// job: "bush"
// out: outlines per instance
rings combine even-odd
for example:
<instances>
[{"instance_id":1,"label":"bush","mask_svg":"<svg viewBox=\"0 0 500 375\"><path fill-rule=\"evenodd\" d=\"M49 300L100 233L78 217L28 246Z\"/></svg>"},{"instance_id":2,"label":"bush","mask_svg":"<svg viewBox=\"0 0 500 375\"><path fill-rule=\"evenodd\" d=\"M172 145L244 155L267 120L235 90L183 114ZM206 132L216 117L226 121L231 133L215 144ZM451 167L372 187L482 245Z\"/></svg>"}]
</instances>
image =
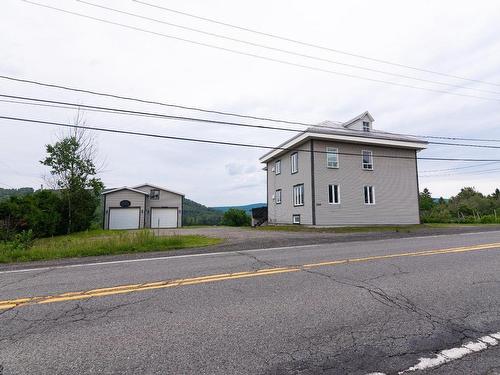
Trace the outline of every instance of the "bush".
<instances>
[{"instance_id":1,"label":"bush","mask_svg":"<svg viewBox=\"0 0 500 375\"><path fill-rule=\"evenodd\" d=\"M51 236L63 233L64 227L61 214L62 201L59 194L52 191L42 190L29 195L12 197L0 203L0 220L4 222L5 226L4 232L7 240L15 233L31 230L32 235L36 237L44 237Z\"/></svg>"},{"instance_id":2,"label":"bush","mask_svg":"<svg viewBox=\"0 0 500 375\"><path fill-rule=\"evenodd\" d=\"M233 226L250 226L251 222L250 216L243 210L232 208L224 213L222 221L222 225Z\"/></svg>"},{"instance_id":3,"label":"bush","mask_svg":"<svg viewBox=\"0 0 500 375\"><path fill-rule=\"evenodd\" d=\"M31 229L27 231L23 231L19 233L14 236L14 240L9 244L12 250L27 250L32 247L34 242L34 237L33 232Z\"/></svg>"}]
</instances>

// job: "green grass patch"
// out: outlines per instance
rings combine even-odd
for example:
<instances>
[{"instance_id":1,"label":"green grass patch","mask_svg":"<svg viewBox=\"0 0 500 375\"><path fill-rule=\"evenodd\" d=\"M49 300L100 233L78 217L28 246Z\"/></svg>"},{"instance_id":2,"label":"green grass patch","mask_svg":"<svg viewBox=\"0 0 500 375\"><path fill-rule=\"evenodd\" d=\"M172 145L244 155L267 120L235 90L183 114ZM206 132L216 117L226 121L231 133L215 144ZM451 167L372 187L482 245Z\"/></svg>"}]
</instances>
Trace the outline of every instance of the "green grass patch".
<instances>
[{"instance_id":1,"label":"green grass patch","mask_svg":"<svg viewBox=\"0 0 500 375\"><path fill-rule=\"evenodd\" d=\"M214 245L220 243L220 239L203 236L191 235L157 236L152 231L146 230L130 232L124 231L95 230L86 232L77 233L65 236L60 236L35 240L32 246L26 249L17 248L6 242L0 243L0 263L20 262L46 260L62 258L95 256L170 250Z\"/></svg>"}]
</instances>

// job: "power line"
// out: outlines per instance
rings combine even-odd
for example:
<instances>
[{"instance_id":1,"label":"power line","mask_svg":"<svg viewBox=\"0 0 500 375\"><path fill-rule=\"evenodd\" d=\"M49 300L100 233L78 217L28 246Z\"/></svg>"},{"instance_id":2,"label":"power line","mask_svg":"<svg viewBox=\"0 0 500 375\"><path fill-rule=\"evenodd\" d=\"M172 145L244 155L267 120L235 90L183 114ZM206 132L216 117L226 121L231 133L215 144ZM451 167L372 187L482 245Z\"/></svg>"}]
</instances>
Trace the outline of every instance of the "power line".
<instances>
[{"instance_id":1,"label":"power line","mask_svg":"<svg viewBox=\"0 0 500 375\"><path fill-rule=\"evenodd\" d=\"M371 57L359 54L344 51L320 45L302 41L252 29L208 18L177 10L138 0L132 0L132 1L151 7L197 19L225 26L253 33L285 41L319 49L337 53L349 56L371 61L409 69L422 72L429 73L452 78L494 86L500 86L500 84L464 77L436 71L412 66L381 59Z\"/></svg>"},{"instance_id":2,"label":"power line","mask_svg":"<svg viewBox=\"0 0 500 375\"><path fill-rule=\"evenodd\" d=\"M129 110L111 107L97 106L82 104L61 101L57 101L35 98L29 97L0 94L0 97L3 97L47 103L46 106L60 108L71 108L67 106L75 108L84 108L92 111L118 113L138 116L162 118L167 119L185 121L206 123L222 125L226 125L274 130L293 132L302 132L303 130L292 129L281 127L275 127L260 125L213 120L201 118L181 116L170 115L152 112L138 111Z\"/></svg>"},{"instance_id":3,"label":"power line","mask_svg":"<svg viewBox=\"0 0 500 375\"><path fill-rule=\"evenodd\" d=\"M287 65L330 74L363 80L395 86L438 93L471 98L493 101L500 101L500 99L453 92L443 90L428 88L379 79L362 76L325 69L308 65L301 64L279 59L273 58L266 56L236 50L211 44L174 36L137 27L104 19L83 14L27 0L20 0L29 4L58 11L61 12L117 26L158 36L191 44L201 46L233 53L240 55L252 57L264 60L271 61Z\"/></svg>"},{"instance_id":4,"label":"power line","mask_svg":"<svg viewBox=\"0 0 500 375\"><path fill-rule=\"evenodd\" d=\"M280 131L302 133L308 130L299 130L281 127L272 127L268 126L224 121L220 121L201 118L168 115L159 113L139 111L127 110L119 108L98 106L89 105L67 102L42 99L29 97L0 94L0 97L5 97L13 99L17 99L33 101L51 104L44 104L50 107L63 108L67 109L69 105L75 108L84 108L93 111L123 114L138 116L160 118L175 120L206 123L207 124L224 125L262 129ZM428 141L429 144L451 146L496 149L500 149L500 146L470 144L443 142ZM366 138L366 137L354 134L345 134L351 137ZM17 102L17 104L31 104L29 103Z\"/></svg>"},{"instance_id":5,"label":"power line","mask_svg":"<svg viewBox=\"0 0 500 375\"><path fill-rule=\"evenodd\" d=\"M345 63L338 61L293 51L281 48L266 45L215 33L202 30L195 28L169 22L113 8L93 3L83 0L75 0L93 7L107 10L113 12L130 16L186 30L218 38L245 44L270 50L319 61L342 66L398 77L417 81L460 89L470 90L487 93L500 95L500 92L468 87L462 85L458 85L427 79L381 70L353 64Z\"/></svg>"},{"instance_id":6,"label":"power line","mask_svg":"<svg viewBox=\"0 0 500 375\"><path fill-rule=\"evenodd\" d=\"M331 129L331 127L318 124L300 122L264 117L260 117L229 112L204 109L199 107L185 106L139 98L101 92L84 89L49 83L25 79L2 75L0 75L0 79L4 79L24 83L32 84L45 87L54 88L70 91L118 99L143 103L183 109L197 111L207 113L224 115L251 119L305 126L309 127L313 127ZM461 137L436 136L407 134L409 136L432 139L445 139L457 141L491 142L500 142L500 139L469 138Z\"/></svg>"},{"instance_id":7,"label":"power line","mask_svg":"<svg viewBox=\"0 0 500 375\"><path fill-rule=\"evenodd\" d=\"M489 163L473 165L458 167L442 169L424 170L418 172L422 173L430 173L447 171L463 169L472 168L483 167L489 165L495 164L498 162L491 162Z\"/></svg>"},{"instance_id":8,"label":"power line","mask_svg":"<svg viewBox=\"0 0 500 375\"><path fill-rule=\"evenodd\" d=\"M243 147L257 149L263 149L276 150L313 153L323 154L327 154L327 151L317 150L311 151L311 150L289 147L280 147L242 143L223 141L210 140L197 138L170 136L152 133L148 133L115 129L96 127L47 121L7 116L0 116L0 119L55 126L84 129L112 133L166 139L199 143L214 144L228 146ZM404 159L411 160L453 161L474 162L500 162L500 159L482 159L460 158L419 157L400 156L390 155L382 155L376 154L374 158ZM354 153L338 152L337 155L347 155L359 157L360 153Z\"/></svg>"},{"instance_id":9,"label":"power line","mask_svg":"<svg viewBox=\"0 0 500 375\"><path fill-rule=\"evenodd\" d=\"M435 175L421 175L419 174L420 177L438 177L445 176L464 175L470 175L487 174L493 172L495 172L500 171L500 168L496 168L492 169L482 170L477 171L463 172L450 173Z\"/></svg>"},{"instance_id":10,"label":"power line","mask_svg":"<svg viewBox=\"0 0 500 375\"><path fill-rule=\"evenodd\" d=\"M313 124L300 122L291 121L280 119L276 119L265 117L261 117L221 111L204 109L203 108L186 106L138 98L118 95L116 94L106 93L83 89L49 83L45 83L37 81L17 78L3 75L0 75L0 79L4 79L23 83L27 83L51 88L55 88L65 90L106 97L143 103L163 106L168 107L201 112L222 115L258 120L283 123L294 125L309 126L313 126Z\"/></svg>"}]
</instances>

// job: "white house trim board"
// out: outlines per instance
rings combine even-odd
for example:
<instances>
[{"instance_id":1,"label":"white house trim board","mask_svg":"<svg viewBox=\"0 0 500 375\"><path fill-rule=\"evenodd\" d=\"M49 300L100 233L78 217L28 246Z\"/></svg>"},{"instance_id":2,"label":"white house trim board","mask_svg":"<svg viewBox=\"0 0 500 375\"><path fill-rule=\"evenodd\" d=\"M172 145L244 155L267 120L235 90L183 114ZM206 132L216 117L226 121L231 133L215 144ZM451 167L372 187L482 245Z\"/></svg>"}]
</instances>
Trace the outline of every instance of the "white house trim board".
<instances>
[{"instance_id":1,"label":"white house trim board","mask_svg":"<svg viewBox=\"0 0 500 375\"><path fill-rule=\"evenodd\" d=\"M142 194L147 195L149 194L143 191L139 190L138 190L134 188L124 187L119 187L121 188L117 188L107 191L103 192L102 195L106 195L107 194L112 193L123 190L127 190Z\"/></svg>"},{"instance_id":2,"label":"white house trim board","mask_svg":"<svg viewBox=\"0 0 500 375\"><path fill-rule=\"evenodd\" d=\"M308 132L305 132L276 149L266 154L260 158L260 162L264 163L284 153L294 150L295 147L310 139L329 140L342 142L364 144L403 148L421 150L427 148L427 143L422 141L410 141L392 140L379 138L360 136L333 134L324 134Z\"/></svg>"}]
</instances>

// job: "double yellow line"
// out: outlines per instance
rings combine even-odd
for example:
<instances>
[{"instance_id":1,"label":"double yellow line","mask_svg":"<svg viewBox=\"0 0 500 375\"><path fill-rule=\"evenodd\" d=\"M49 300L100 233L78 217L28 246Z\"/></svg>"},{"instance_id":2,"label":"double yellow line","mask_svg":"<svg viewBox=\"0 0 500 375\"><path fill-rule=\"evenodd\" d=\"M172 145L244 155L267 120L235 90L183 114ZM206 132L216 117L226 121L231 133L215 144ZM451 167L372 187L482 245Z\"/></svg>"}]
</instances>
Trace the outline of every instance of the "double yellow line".
<instances>
[{"instance_id":1,"label":"double yellow line","mask_svg":"<svg viewBox=\"0 0 500 375\"><path fill-rule=\"evenodd\" d=\"M64 293L59 295L31 297L0 301L0 310L29 305L88 299L92 297L101 297L143 291L190 285L194 285L212 282L288 273L319 267L340 265L354 263L406 257L415 257L485 250L500 249L500 243L491 243L487 244L453 248L410 252L355 258L351 258L315 263L305 264L298 266L275 268L270 268L253 271L219 274L190 278L170 280L138 284L133 284L75 292Z\"/></svg>"}]
</instances>

